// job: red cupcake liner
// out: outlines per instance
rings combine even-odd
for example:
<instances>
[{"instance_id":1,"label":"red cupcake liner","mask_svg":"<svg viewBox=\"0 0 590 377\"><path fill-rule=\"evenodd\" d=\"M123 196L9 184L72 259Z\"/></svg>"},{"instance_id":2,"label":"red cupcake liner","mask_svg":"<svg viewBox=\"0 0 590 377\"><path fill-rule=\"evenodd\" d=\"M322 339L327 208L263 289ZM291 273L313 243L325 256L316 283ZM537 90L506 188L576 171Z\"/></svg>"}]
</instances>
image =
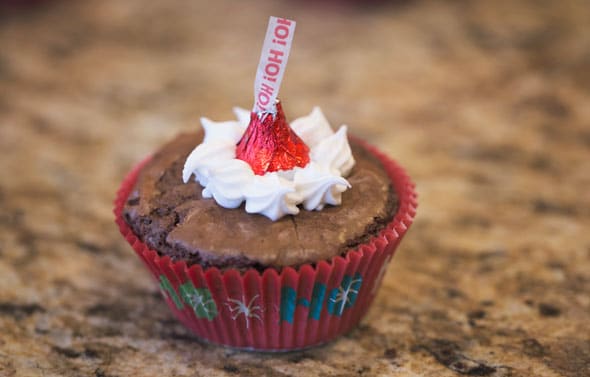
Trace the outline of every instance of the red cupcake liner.
<instances>
[{"instance_id":1,"label":"red cupcake liner","mask_svg":"<svg viewBox=\"0 0 590 377\"><path fill-rule=\"evenodd\" d=\"M379 234L360 246L328 260L295 268L287 267L278 271L274 268L268 268L261 273L253 269L242 272L235 269L220 270L214 267L204 269L199 265L188 266L184 261L173 262L169 257L160 255L138 239L122 217L122 210L142 167L149 161L149 157L135 167L125 178L117 194L114 211L120 231L159 283L166 301L172 311L180 321L200 338L212 343L243 349L263 351L287 351L305 348L327 342L348 331L355 326L366 312L376 293L394 251L412 223L416 212L417 198L412 181L402 168L374 147L354 137L354 142L361 145L381 161L399 197L399 207L393 219Z\"/></svg>"}]
</instances>

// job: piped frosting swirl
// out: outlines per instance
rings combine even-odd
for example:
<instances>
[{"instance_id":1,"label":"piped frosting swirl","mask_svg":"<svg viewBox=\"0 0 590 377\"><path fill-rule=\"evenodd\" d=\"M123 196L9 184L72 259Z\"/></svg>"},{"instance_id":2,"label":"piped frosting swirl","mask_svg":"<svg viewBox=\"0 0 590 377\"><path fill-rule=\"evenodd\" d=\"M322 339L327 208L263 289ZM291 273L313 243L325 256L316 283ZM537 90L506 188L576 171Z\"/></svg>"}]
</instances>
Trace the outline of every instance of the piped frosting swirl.
<instances>
[{"instance_id":1,"label":"piped frosting swirl","mask_svg":"<svg viewBox=\"0 0 590 377\"><path fill-rule=\"evenodd\" d=\"M227 208L237 208L244 202L247 213L259 213L274 221L286 215L295 215L300 212L299 204L306 210L321 210L327 205L341 205L342 193L351 187L344 177L348 175L355 163L347 137L347 127L343 125L337 132L333 131L319 107L315 107L309 115L294 120L290 125L297 135L309 146L311 160L305 167L267 173L263 175L255 175L251 167L245 162L236 158L236 146L248 125L250 114L246 109L234 108L237 121L214 122L206 118L200 118L205 134L203 142L194 149L186 160L183 171L183 180L186 184L193 175L203 188L203 197L212 198L221 206Z\"/></svg>"}]
</instances>

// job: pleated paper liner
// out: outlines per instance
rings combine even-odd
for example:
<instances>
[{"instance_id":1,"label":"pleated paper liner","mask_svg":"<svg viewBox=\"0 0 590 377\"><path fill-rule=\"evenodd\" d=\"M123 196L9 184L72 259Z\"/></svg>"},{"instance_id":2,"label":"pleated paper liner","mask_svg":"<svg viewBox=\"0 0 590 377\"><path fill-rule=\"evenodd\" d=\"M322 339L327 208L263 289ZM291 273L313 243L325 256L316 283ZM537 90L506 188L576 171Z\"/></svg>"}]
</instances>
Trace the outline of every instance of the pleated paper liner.
<instances>
[{"instance_id":1,"label":"pleated paper liner","mask_svg":"<svg viewBox=\"0 0 590 377\"><path fill-rule=\"evenodd\" d=\"M125 178L117 194L114 211L120 231L156 279L171 310L181 322L203 340L213 343L243 349L263 351L286 351L300 349L324 343L348 331L358 323L367 310L376 293L388 264L396 248L411 224L415 215L417 203L414 185L402 168L375 148L354 137L354 142L361 145L377 157L383 164L399 197L399 207L392 221L377 235L364 244L330 260L300 266L295 269L287 266L280 271L269 267L261 273L253 269L242 272L232 269L203 268L199 265L188 266L184 261L172 262L168 256L163 257L139 240L122 217L122 210L142 167L148 162L149 158L137 165Z\"/></svg>"}]
</instances>

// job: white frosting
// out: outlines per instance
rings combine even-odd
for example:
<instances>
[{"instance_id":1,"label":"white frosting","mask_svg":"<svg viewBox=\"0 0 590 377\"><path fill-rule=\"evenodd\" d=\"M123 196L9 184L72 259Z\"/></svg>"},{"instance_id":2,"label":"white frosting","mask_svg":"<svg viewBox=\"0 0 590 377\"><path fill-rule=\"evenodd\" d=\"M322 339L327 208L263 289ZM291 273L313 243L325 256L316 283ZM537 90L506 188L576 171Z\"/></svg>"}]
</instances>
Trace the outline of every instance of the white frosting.
<instances>
[{"instance_id":1,"label":"white frosting","mask_svg":"<svg viewBox=\"0 0 590 377\"><path fill-rule=\"evenodd\" d=\"M299 212L299 203L307 210L322 210L326 204L333 205L341 205L341 194L351 186L343 176L347 176L355 163L346 134L348 127L342 126L335 134L319 107L315 107L309 115L295 120L291 123L291 127L310 148L310 163L303 168L297 167L291 170L266 173L262 175L255 175L248 163L236 158L236 146L247 127L250 119L250 111L238 108L233 108L238 121L215 122L205 118L200 118L205 132L203 143L197 146L187 158L183 171L183 179L186 184L194 173L196 179L203 187L203 197L212 198L221 206L227 208L238 208L244 201L247 213L259 213L274 221L288 214L295 215Z\"/></svg>"}]
</instances>

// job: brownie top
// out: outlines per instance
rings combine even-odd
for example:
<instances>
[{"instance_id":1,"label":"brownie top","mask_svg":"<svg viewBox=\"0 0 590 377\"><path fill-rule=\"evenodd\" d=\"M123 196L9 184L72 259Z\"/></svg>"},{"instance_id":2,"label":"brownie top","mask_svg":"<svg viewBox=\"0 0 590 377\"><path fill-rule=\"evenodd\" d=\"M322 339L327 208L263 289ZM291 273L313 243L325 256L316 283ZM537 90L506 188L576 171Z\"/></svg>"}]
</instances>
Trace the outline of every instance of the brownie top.
<instances>
[{"instance_id":1,"label":"brownie top","mask_svg":"<svg viewBox=\"0 0 590 377\"><path fill-rule=\"evenodd\" d=\"M398 199L389 179L379 160L352 140L351 147L356 163L347 179L353 187L342 193L342 204L338 206L326 206L322 211L307 211L302 209L297 216L288 215L274 222L262 215L246 213L244 206L234 209L227 209L220 206L212 199L206 199L201 196L202 186L192 180L185 185L182 180L182 170L186 157L202 140L203 136L201 132L180 135L160 149L142 169L123 210L124 218L139 238L151 248L173 260L185 260L189 265L200 264L204 267L233 268L237 269L294 266L329 259L361 244L380 231L393 217L397 209Z\"/></svg>"}]
</instances>

